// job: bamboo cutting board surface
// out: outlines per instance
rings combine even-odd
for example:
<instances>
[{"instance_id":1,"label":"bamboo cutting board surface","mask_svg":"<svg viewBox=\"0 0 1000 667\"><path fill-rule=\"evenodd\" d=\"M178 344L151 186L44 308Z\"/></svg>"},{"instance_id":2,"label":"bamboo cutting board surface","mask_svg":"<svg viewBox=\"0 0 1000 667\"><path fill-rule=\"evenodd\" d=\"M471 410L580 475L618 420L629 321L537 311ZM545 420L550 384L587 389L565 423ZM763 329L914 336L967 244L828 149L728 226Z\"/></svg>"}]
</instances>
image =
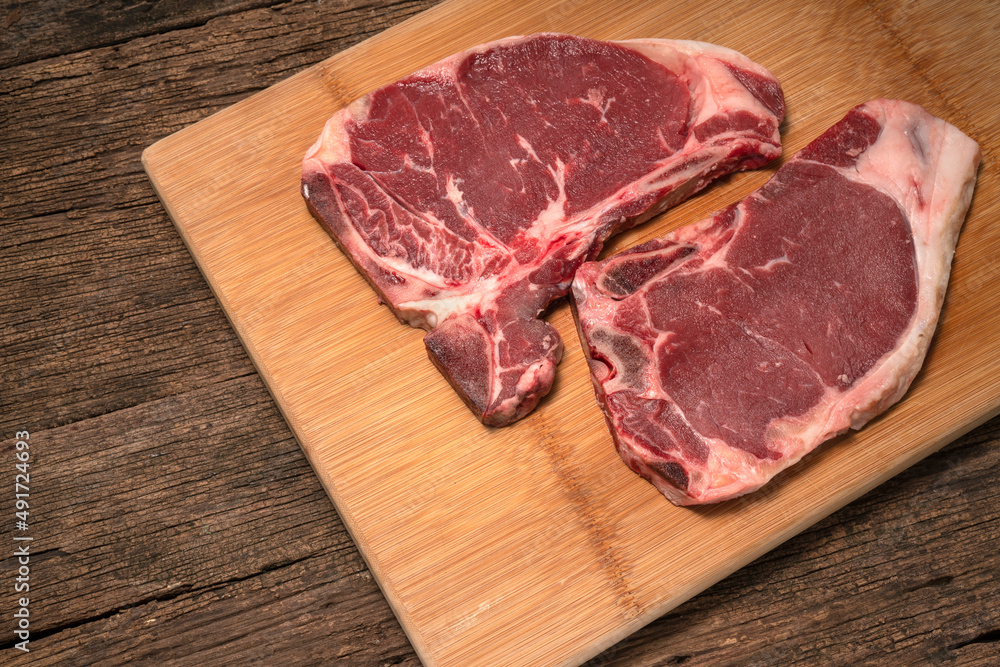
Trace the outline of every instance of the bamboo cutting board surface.
<instances>
[{"instance_id":1,"label":"bamboo cutting board surface","mask_svg":"<svg viewBox=\"0 0 1000 667\"><path fill-rule=\"evenodd\" d=\"M676 3L519 0L487 3L451 0L153 145L143 155L146 172L246 347L420 656L427 665L535 665L580 663L998 412L1000 401L1000 279L997 175L991 161L997 148L996 100L970 90L943 91L939 60L924 70L905 33L892 27L907 17L857 2L755 2L735 11L727 0ZM710 41L738 50L767 67L783 82L788 110L782 129L786 156L801 148L855 105L877 96L906 98L951 121L981 142L985 152L977 192L960 241L944 315L924 368L902 402L858 433L831 441L753 496L706 508L674 508L619 461L597 406L569 309L563 302L549 316L567 346L553 390L532 415L511 427L493 430L479 424L425 357L421 331L399 325L307 211L297 189L301 158L331 114L362 94L459 50L505 36L544 30L562 31L603 39L659 37ZM611 242L608 253L704 217L759 187L778 165L725 179L694 199Z\"/></svg>"}]
</instances>

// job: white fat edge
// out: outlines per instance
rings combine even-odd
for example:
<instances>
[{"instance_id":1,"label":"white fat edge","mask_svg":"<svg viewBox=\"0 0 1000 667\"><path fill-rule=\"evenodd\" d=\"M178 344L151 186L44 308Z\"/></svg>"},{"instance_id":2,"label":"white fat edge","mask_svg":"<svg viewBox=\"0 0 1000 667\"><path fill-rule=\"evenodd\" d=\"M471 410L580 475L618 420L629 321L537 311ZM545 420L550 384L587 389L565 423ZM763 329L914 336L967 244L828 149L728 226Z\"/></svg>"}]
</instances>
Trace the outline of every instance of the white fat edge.
<instances>
[{"instance_id":1,"label":"white fat edge","mask_svg":"<svg viewBox=\"0 0 1000 667\"><path fill-rule=\"evenodd\" d=\"M848 424L856 430L901 399L921 366L935 329L950 278L951 265L958 237L971 199L979 157L979 146L954 126L913 104L895 100L874 100L863 107L884 125L878 140L861 155L854 167L839 170L846 178L875 187L899 204L911 227L919 277L916 311L896 348L885 355L849 392L850 400L839 403L831 415L827 430L834 431Z\"/></svg>"},{"instance_id":2,"label":"white fat edge","mask_svg":"<svg viewBox=\"0 0 1000 667\"><path fill-rule=\"evenodd\" d=\"M954 126L929 114L919 106L895 100L878 100L864 106L869 112L873 111L884 126L878 140L861 155L853 169L841 170L846 177L875 187L894 199L906 215L913 233L921 284L942 292L948 281L952 256L971 196L979 157L979 146Z\"/></svg>"},{"instance_id":3,"label":"white fat edge","mask_svg":"<svg viewBox=\"0 0 1000 667\"><path fill-rule=\"evenodd\" d=\"M921 368L937 325L940 309L950 272L948 266L943 266L941 279L924 286L918 298L916 311L907 328L901 334L897 345L874 364L870 370L845 392L835 390L835 395L828 398L831 404L829 417L823 428L829 438L849 428L859 430L871 419L887 410L904 396L914 378Z\"/></svg>"},{"instance_id":4,"label":"white fat edge","mask_svg":"<svg viewBox=\"0 0 1000 667\"><path fill-rule=\"evenodd\" d=\"M766 437L768 448L782 452L782 465L775 470L773 474L796 463L807 453L826 440L846 430L849 424L838 423L836 419L831 419L837 404L844 395L838 388L823 385L817 377L823 392L817 403L803 414L791 417L780 417L772 420L768 425Z\"/></svg>"},{"instance_id":5,"label":"white fat edge","mask_svg":"<svg viewBox=\"0 0 1000 667\"><path fill-rule=\"evenodd\" d=\"M692 98L700 103L692 110L691 127L695 126L718 114L726 115L736 111L748 111L757 116L776 117L757 97L741 83L725 65L728 63L745 70L753 72L764 78L774 79L773 75L765 68L739 53L726 48L695 42L701 53L693 53L692 58L695 64L690 66L697 74L697 84L692 86L692 94L703 93ZM732 138L744 138L741 132L716 134L711 141L718 143L726 143ZM777 119L771 140L775 146L781 147L779 129L781 118Z\"/></svg>"},{"instance_id":6,"label":"white fat edge","mask_svg":"<svg viewBox=\"0 0 1000 667\"><path fill-rule=\"evenodd\" d=\"M685 71L685 61L698 49L693 49L690 45L695 43L681 40L674 40L649 38L616 41L615 43L637 51L680 77Z\"/></svg>"},{"instance_id":7,"label":"white fat edge","mask_svg":"<svg viewBox=\"0 0 1000 667\"><path fill-rule=\"evenodd\" d=\"M767 69L740 53L728 48L708 43L689 40L668 40L640 39L620 42L637 50L688 81L695 107L691 111L691 126L696 125L717 114L743 109L769 116L774 116L752 93L743 86L725 66L725 62L768 79L776 78Z\"/></svg>"},{"instance_id":8,"label":"white fat edge","mask_svg":"<svg viewBox=\"0 0 1000 667\"><path fill-rule=\"evenodd\" d=\"M476 308L483 300L482 294L475 292L461 294L457 294L449 296L440 296L428 299L404 302L397 305L397 309L401 312L419 314L421 321L427 324L429 328L433 328L452 315L467 312Z\"/></svg>"},{"instance_id":9,"label":"white fat edge","mask_svg":"<svg viewBox=\"0 0 1000 667\"><path fill-rule=\"evenodd\" d=\"M816 426L817 436L824 440L850 429L859 430L873 418L886 411L903 397L913 379L921 367L936 326L940 303L918 302L917 312L904 332L900 335L899 344L876 362L868 372L844 392L831 387L820 403L828 410L827 419Z\"/></svg>"},{"instance_id":10,"label":"white fat edge","mask_svg":"<svg viewBox=\"0 0 1000 667\"><path fill-rule=\"evenodd\" d=\"M780 453L779 459L760 459L750 453L730 446L724 440L704 438L709 447L709 457L704 469L711 482L711 492L706 496L706 501L716 502L756 491L763 487L779 473L795 465L807 454L831 438L845 431L848 425L824 417L831 417L840 393L836 389L827 387L817 405L805 414L797 417L775 419L769 424L766 435L766 447Z\"/></svg>"},{"instance_id":11,"label":"white fat edge","mask_svg":"<svg viewBox=\"0 0 1000 667\"><path fill-rule=\"evenodd\" d=\"M699 64L709 73L706 77L713 93L713 100L717 107L726 111L746 110L758 116L775 117L774 113L746 87L735 76L725 65L727 63L744 70L754 73L763 78L773 80L780 86L773 74L761 65L738 53L727 49L721 51L717 49L707 51L706 56L699 59ZM782 117L776 119L773 139L776 145L780 146L780 135L778 129ZM701 117L708 118L708 114Z\"/></svg>"},{"instance_id":12,"label":"white fat edge","mask_svg":"<svg viewBox=\"0 0 1000 667\"><path fill-rule=\"evenodd\" d=\"M622 40L618 43L633 49L661 65L685 82L690 92L692 107L689 112L691 126L697 125L698 120L713 115L718 107L717 103L701 66L700 57L705 50L700 48L700 43L682 40L644 39Z\"/></svg>"},{"instance_id":13,"label":"white fat edge","mask_svg":"<svg viewBox=\"0 0 1000 667\"><path fill-rule=\"evenodd\" d=\"M477 45L469 49L453 53L441 59L409 73L403 72L396 80L407 78L438 79L443 81L454 80L457 67L470 56L487 51L499 45L519 40L522 37L510 37Z\"/></svg>"},{"instance_id":14,"label":"white fat edge","mask_svg":"<svg viewBox=\"0 0 1000 667\"><path fill-rule=\"evenodd\" d=\"M370 105L370 95L365 95L333 115L325 124L321 134L305 154L304 162L314 161L320 165L351 162L350 138L345 128L353 121L363 119L367 116Z\"/></svg>"},{"instance_id":15,"label":"white fat edge","mask_svg":"<svg viewBox=\"0 0 1000 667\"><path fill-rule=\"evenodd\" d=\"M774 116L751 92L744 87L723 64L728 63L768 79L776 80L773 74L763 66L737 51L711 43L689 40L636 39L617 42L641 53L687 81L695 107L691 109L691 125L694 126L717 113L742 109L770 116Z\"/></svg>"},{"instance_id":16,"label":"white fat edge","mask_svg":"<svg viewBox=\"0 0 1000 667\"><path fill-rule=\"evenodd\" d=\"M770 78L775 78L767 69L736 50L716 44L697 40L674 40L650 38L639 38L615 42L634 48L653 60L671 69L669 63L674 62L679 54L690 57L710 56L718 60L725 61L737 66Z\"/></svg>"},{"instance_id":17,"label":"white fat edge","mask_svg":"<svg viewBox=\"0 0 1000 667\"><path fill-rule=\"evenodd\" d=\"M884 412L901 399L921 366L936 324L936 315L933 321L918 317L912 319L910 325L900 338L900 344L877 361L869 371L845 391L835 387L824 387L824 393L815 406L804 415L774 420L769 426L769 446L779 449L794 457L789 466L827 440L848 431L861 429L874 417ZM801 444L789 446L792 441Z\"/></svg>"},{"instance_id":18,"label":"white fat edge","mask_svg":"<svg viewBox=\"0 0 1000 667\"><path fill-rule=\"evenodd\" d=\"M746 451L731 447L725 441L702 436L709 450L708 458L704 468L706 495L706 501L716 502L755 491L768 482L775 473L768 464L772 461L760 459Z\"/></svg>"},{"instance_id":19,"label":"white fat edge","mask_svg":"<svg viewBox=\"0 0 1000 667\"><path fill-rule=\"evenodd\" d=\"M756 116L775 118L773 113L745 87L733 75L723 64L717 61L707 59L699 64L708 71L704 76L705 101L698 110L696 117L692 118L691 125L695 126L717 114L726 115L736 111L748 111ZM710 140L714 144L728 145L733 139L747 139L742 131L732 131L713 135ZM771 138L771 143L776 147L781 147L781 139L779 129L781 119L777 118ZM753 138L749 141L758 142L758 138Z\"/></svg>"},{"instance_id":20,"label":"white fat edge","mask_svg":"<svg viewBox=\"0 0 1000 667\"><path fill-rule=\"evenodd\" d=\"M704 463L695 468L688 468L689 478L688 494L700 498L700 502L718 502L756 491L769 482L779 472L799 461L806 451L800 447L796 448L794 458L773 460L761 459L746 451L732 447L722 439L708 437L694 430L708 449L708 455Z\"/></svg>"},{"instance_id":21,"label":"white fat edge","mask_svg":"<svg viewBox=\"0 0 1000 667\"><path fill-rule=\"evenodd\" d=\"M853 166L837 169L848 179L874 187L893 199L913 225L922 218L921 211L927 206L935 175L933 168L915 149L915 142L921 146L920 152L939 152L940 134L932 131L927 122L935 120L916 105L905 104L888 106L880 100L862 105L861 110L872 115L881 126L881 131L876 141L862 152ZM913 227L915 240L928 241L925 228Z\"/></svg>"},{"instance_id":22,"label":"white fat edge","mask_svg":"<svg viewBox=\"0 0 1000 667\"><path fill-rule=\"evenodd\" d=\"M829 440L850 430L859 430L872 418L883 412L900 399L920 366L926 347L922 348L912 339L907 339L901 347L878 362L869 373L845 391L832 387L825 387L823 395L814 407L805 414L772 421L768 430L768 446L782 452L781 466L774 466L771 476L797 463L806 455Z\"/></svg>"}]
</instances>

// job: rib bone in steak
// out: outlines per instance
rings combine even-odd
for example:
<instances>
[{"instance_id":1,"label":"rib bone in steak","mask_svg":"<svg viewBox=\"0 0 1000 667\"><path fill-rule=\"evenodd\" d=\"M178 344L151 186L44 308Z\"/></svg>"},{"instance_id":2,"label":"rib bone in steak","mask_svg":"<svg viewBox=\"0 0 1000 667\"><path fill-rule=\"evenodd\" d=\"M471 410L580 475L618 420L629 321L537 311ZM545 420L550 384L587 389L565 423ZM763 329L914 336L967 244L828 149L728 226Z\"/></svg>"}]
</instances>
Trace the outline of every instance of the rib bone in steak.
<instances>
[{"instance_id":1,"label":"rib bone in steak","mask_svg":"<svg viewBox=\"0 0 1000 667\"><path fill-rule=\"evenodd\" d=\"M625 462L677 505L723 501L754 490L825 440L850 428L858 429L902 397L920 367L934 331L946 289L956 242L972 193L980 154L977 144L954 127L910 103L878 99L858 107L785 164L761 190L716 215L603 261L583 264L573 284L574 303L597 394L619 452Z\"/></svg>"},{"instance_id":2,"label":"rib bone in steak","mask_svg":"<svg viewBox=\"0 0 1000 667\"><path fill-rule=\"evenodd\" d=\"M524 416L550 388L563 345L556 330L538 317L550 301L566 293L576 268L596 256L607 236L673 205L724 173L757 167L780 155L778 126L785 110L781 87L766 70L732 50L702 43L644 40L610 43L553 33L499 40L458 54L363 97L332 117L303 161L302 190L311 210L401 321L431 330L424 340L430 357L483 422L499 426Z\"/></svg>"}]
</instances>

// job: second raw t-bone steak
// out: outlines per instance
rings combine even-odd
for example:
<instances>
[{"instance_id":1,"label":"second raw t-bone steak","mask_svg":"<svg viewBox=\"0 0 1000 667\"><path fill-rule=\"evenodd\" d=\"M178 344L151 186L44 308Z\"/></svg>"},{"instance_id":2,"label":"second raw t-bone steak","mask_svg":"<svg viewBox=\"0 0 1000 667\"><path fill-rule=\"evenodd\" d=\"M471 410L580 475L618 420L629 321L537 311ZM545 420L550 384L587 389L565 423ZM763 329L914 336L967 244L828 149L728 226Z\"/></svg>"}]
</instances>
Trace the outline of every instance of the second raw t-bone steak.
<instances>
[{"instance_id":1,"label":"second raw t-bone steak","mask_svg":"<svg viewBox=\"0 0 1000 667\"><path fill-rule=\"evenodd\" d=\"M785 109L781 88L770 72L732 50L704 43L647 39L613 43L553 33L503 39L455 55L363 97L332 117L303 161L302 192L311 210L402 323L431 330L424 340L430 357L482 422L500 426L525 416L550 389L563 346L557 330L539 318L549 302L565 294L579 264L595 257L608 237L681 201L714 179L733 171L758 167L780 155L779 125Z\"/></svg>"},{"instance_id":2,"label":"second raw t-bone steak","mask_svg":"<svg viewBox=\"0 0 1000 667\"><path fill-rule=\"evenodd\" d=\"M825 440L851 428L858 429L902 397L921 366L939 316L957 240L972 195L979 158L979 146L958 129L911 103L878 99L858 107L785 164L759 191L708 219L579 270L573 285L575 307L596 390L619 453L627 464L678 505L717 502L753 491Z\"/></svg>"}]
</instances>

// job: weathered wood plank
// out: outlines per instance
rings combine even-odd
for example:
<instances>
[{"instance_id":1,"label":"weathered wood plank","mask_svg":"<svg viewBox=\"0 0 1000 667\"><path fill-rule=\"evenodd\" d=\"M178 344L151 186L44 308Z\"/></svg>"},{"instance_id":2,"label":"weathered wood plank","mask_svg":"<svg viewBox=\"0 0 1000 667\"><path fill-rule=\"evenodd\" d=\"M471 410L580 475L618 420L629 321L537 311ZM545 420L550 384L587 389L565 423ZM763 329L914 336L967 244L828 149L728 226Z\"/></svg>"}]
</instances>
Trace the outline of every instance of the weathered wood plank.
<instances>
[{"instance_id":1,"label":"weathered wood plank","mask_svg":"<svg viewBox=\"0 0 1000 667\"><path fill-rule=\"evenodd\" d=\"M302 0L215 0L208 2L185 0L166 2L113 0L100 2L75 2L57 3L32 0L10 0L0 10L0 68L127 42L141 37L202 26L216 19L243 14L254 9L268 9L278 13L287 12L290 5L311 5L319 20L329 20L343 13L369 9L370 3L359 0L330 0L319 3ZM382 10L393 11L388 5L397 3L386 3Z\"/></svg>"},{"instance_id":2,"label":"weathered wood plank","mask_svg":"<svg viewBox=\"0 0 1000 667\"><path fill-rule=\"evenodd\" d=\"M373 15L365 8L346 11L304 3L222 17L205 26L135 39L119 46L69 55L0 71L0 92L7 112L2 119L4 135L0 176L5 184L2 203L4 219L18 220L89 208L101 200L120 206L145 200L152 192L138 161L140 151L150 143L357 42L433 4L425 0L392 5L386 14ZM131 175L125 190L115 177Z\"/></svg>"},{"instance_id":3,"label":"weathered wood plank","mask_svg":"<svg viewBox=\"0 0 1000 667\"><path fill-rule=\"evenodd\" d=\"M368 571L344 572L328 553L264 573L251 579L233 581L119 611L110 617L92 620L41 640L33 650L31 664L46 665L145 664L200 664L223 665L274 664L316 665L339 663L355 665L409 665L415 667L420 664Z\"/></svg>"},{"instance_id":4,"label":"weathered wood plank","mask_svg":"<svg viewBox=\"0 0 1000 667\"><path fill-rule=\"evenodd\" d=\"M95 3L72 2L62 3L41 2L30 0L13 0L5 3L0 18L3 39L0 43L0 67L4 67L104 46L146 35L203 24L214 17L272 4L274 0L217 0L213 2L129 2L118 0Z\"/></svg>"},{"instance_id":5,"label":"weathered wood plank","mask_svg":"<svg viewBox=\"0 0 1000 667\"><path fill-rule=\"evenodd\" d=\"M37 604L37 629L44 632L60 619L80 620L139 602L247 576L338 544L303 539L313 531L313 538L336 522L335 514L256 375L251 375L31 434L34 464L32 531L36 537L32 548L57 552L61 583L48 591L42 585Z\"/></svg>"},{"instance_id":6,"label":"weathered wood plank","mask_svg":"<svg viewBox=\"0 0 1000 667\"><path fill-rule=\"evenodd\" d=\"M162 214L153 203L125 210L85 211L80 227L61 233L58 228L73 222L59 215L51 231L34 222L20 224L13 231L37 229L39 238L18 243L6 255L14 270L8 273L5 288L13 299L4 301L0 310L9 327L5 333L4 364L0 372L5 388L0 426L9 431L17 421L35 431L68 423L196 387L251 374L254 370L202 277ZM159 222L161 230L150 230L150 225Z\"/></svg>"}]
</instances>

